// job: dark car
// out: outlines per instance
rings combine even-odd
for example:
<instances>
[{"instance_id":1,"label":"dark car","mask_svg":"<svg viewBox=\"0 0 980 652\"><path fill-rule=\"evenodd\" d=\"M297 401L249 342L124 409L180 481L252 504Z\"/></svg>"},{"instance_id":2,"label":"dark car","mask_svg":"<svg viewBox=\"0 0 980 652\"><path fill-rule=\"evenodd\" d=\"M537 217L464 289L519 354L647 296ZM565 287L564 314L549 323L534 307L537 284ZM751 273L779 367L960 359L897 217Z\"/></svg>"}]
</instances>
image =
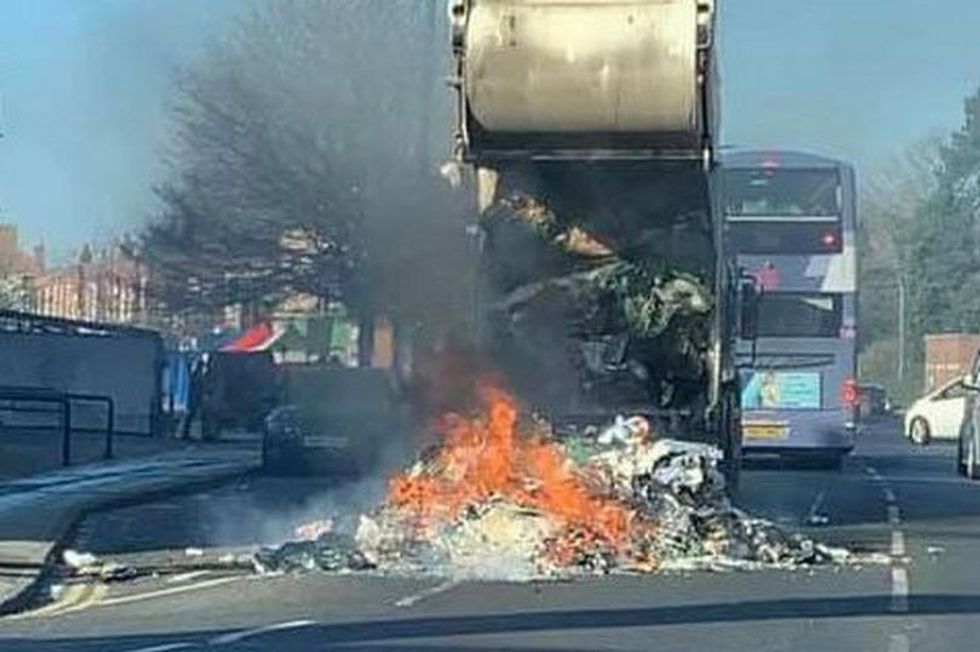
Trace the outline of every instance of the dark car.
<instances>
[{"instance_id":1,"label":"dark car","mask_svg":"<svg viewBox=\"0 0 980 652\"><path fill-rule=\"evenodd\" d=\"M401 443L405 430L399 418L398 407L387 375L383 370L315 367L291 370L288 376L290 403L273 410L265 420L262 452L264 469L273 474L320 474L349 478L360 477L377 467L384 451L393 449Z\"/></svg>"},{"instance_id":2,"label":"dark car","mask_svg":"<svg viewBox=\"0 0 980 652\"><path fill-rule=\"evenodd\" d=\"M885 416L890 412L891 408L890 402L888 399L886 389L882 386L877 384L865 383L858 386L859 405L860 415L863 419L870 420Z\"/></svg>"},{"instance_id":3,"label":"dark car","mask_svg":"<svg viewBox=\"0 0 980 652\"><path fill-rule=\"evenodd\" d=\"M270 351L257 352L221 352L211 355L204 383L204 399L202 407L205 431L208 436L213 436L222 431L238 428L256 432L262 428L263 420L281 401L282 390L280 373Z\"/></svg>"}]
</instances>

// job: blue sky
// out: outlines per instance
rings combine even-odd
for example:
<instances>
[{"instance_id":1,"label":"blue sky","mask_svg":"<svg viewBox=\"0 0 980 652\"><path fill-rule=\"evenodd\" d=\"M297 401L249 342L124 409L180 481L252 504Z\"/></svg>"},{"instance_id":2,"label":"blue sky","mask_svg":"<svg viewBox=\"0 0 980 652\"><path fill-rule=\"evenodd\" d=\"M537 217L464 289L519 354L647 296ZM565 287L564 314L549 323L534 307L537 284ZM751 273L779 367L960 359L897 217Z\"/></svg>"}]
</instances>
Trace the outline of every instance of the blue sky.
<instances>
[{"instance_id":1,"label":"blue sky","mask_svg":"<svg viewBox=\"0 0 980 652\"><path fill-rule=\"evenodd\" d=\"M192 62L211 35L219 35L241 0L0 0L0 133L0 219L20 224L26 245L42 238L56 254L65 253L87 239L104 240L138 225L152 207L152 185L161 178L160 153L166 130L165 100L175 66Z\"/></svg>"},{"instance_id":2,"label":"blue sky","mask_svg":"<svg viewBox=\"0 0 980 652\"><path fill-rule=\"evenodd\" d=\"M0 220L18 222L28 245L42 238L56 252L65 253L87 238L101 240L138 227L152 209L152 187L163 175L158 159L166 133L165 104L174 67L194 61L210 37L219 36L247 0L0 0L0 133ZM799 147L855 159L862 170L872 170L884 159L929 134L956 127L961 118L963 97L980 86L980 1L971 0L721 0L724 142L740 146Z\"/></svg>"},{"instance_id":3,"label":"blue sky","mask_svg":"<svg viewBox=\"0 0 980 652\"><path fill-rule=\"evenodd\" d=\"M964 97L980 88L980 3L974 0L722 0L722 48L724 99L724 141L743 146L797 146L854 159L862 169L872 170L890 155L938 131L948 131L961 123Z\"/></svg>"}]
</instances>

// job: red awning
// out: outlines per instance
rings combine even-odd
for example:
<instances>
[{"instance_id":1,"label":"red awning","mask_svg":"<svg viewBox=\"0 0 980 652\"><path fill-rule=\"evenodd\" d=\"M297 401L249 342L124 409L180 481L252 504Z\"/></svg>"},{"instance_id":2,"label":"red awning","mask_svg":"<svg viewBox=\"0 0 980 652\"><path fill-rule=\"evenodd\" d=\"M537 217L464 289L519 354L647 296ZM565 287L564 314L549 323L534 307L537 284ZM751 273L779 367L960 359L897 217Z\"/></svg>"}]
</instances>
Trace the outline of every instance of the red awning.
<instances>
[{"instance_id":1,"label":"red awning","mask_svg":"<svg viewBox=\"0 0 980 652\"><path fill-rule=\"evenodd\" d=\"M283 334L284 330L276 327L272 324L267 322L263 322L248 329L232 342L222 347L220 351L229 352L242 352L263 351L269 349Z\"/></svg>"}]
</instances>

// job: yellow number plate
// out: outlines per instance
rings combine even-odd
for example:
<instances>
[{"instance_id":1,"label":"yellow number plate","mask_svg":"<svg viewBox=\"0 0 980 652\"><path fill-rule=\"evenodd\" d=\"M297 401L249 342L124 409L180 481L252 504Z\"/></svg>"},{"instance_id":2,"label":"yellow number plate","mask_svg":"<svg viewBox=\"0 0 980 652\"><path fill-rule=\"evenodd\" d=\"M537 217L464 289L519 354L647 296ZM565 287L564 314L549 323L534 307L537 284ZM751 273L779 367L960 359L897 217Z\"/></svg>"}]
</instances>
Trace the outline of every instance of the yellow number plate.
<instances>
[{"instance_id":1,"label":"yellow number plate","mask_svg":"<svg viewBox=\"0 0 980 652\"><path fill-rule=\"evenodd\" d=\"M778 440L785 439L788 433L788 429L785 424L775 423L755 423L753 424L743 424L743 431L744 438L754 440Z\"/></svg>"}]
</instances>

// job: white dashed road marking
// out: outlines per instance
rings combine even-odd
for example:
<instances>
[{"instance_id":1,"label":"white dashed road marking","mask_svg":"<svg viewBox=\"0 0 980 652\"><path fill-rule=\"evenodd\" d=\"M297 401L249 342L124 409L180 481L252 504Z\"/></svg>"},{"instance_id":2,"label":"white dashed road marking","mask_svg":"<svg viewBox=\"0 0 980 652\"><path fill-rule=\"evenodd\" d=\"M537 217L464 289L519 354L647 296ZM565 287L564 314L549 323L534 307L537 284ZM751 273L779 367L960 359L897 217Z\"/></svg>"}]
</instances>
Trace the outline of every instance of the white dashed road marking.
<instances>
[{"instance_id":1,"label":"white dashed road marking","mask_svg":"<svg viewBox=\"0 0 980 652\"><path fill-rule=\"evenodd\" d=\"M908 636L905 634L896 634L891 637L888 648L888 652L910 652L910 642Z\"/></svg>"},{"instance_id":2,"label":"white dashed road marking","mask_svg":"<svg viewBox=\"0 0 980 652\"><path fill-rule=\"evenodd\" d=\"M910 586L908 570L905 565L906 561L906 548L904 532L898 527L901 523L901 512L897 502L897 498L887 479L871 466L864 468L875 482L882 484L882 492L886 505L887 522L891 528L891 536L890 555L892 559L891 576L891 597L888 610L892 613L904 614L909 612L909 598ZM910 643L906 634L895 634L889 639L888 652L910 652Z\"/></svg>"},{"instance_id":3,"label":"white dashed road marking","mask_svg":"<svg viewBox=\"0 0 980 652\"><path fill-rule=\"evenodd\" d=\"M166 644L129 650L126 652L171 652L177 650L187 649L192 647L196 647L196 645L192 643L174 643L172 644Z\"/></svg>"},{"instance_id":4,"label":"white dashed road marking","mask_svg":"<svg viewBox=\"0 0 980 652\"><path fill-rule=\"evenodd\" d=\"M909 613L909 604L908 600L909 592L909 582L908 573L906 569L902 567L893 567L891 572L892 578L892 590L891 601L889 611L893 613Z\"/></svg>"},{"instance_id":5,"label":"white dashed road marking","mask_svg":"<svg viewBox=\"0 0 980 652\"><path fill-rule=\"evenodd\" d=\"M905 555L905 544L904 533L899 530L895 530L892 532L891 551L891 556L897 558L903 558Z\"/></svg>"},{"instance_id":6,"label":"white dashed road marking","mask_svg":"<svg viewBox=\"0 0 980 652\"><path fill-rule=\"evenodd\" d=\"M826 496L826 491L822 489L816 496L808 511L807 518L807 523L812 523L818 516L825 500Z\"/></svg>"},{"instance_id":7,"label":"white dashed road marking","mask_svg":"<svg viewBox=\"0 0 980 652\"><path fill-rule=\"evenodd\" d=\"M900 524L900 511L898 507L894 505L889 505L887 508L887 514L889 525L896 526Z\"/></svg>"},{"instance_id":8,"label":"white dashed road marking","mask_svg":"<svg viewBox=\"0 0 980 652\"><path fill-rule=\"evenodd\" d=\"M451 580L400 599L395 602L395 607L410 607L424 599L431 597L450 590L461 584L458 580Z\"/></svg>"},{"instance_id":9,"label":"white dashed road marking","mask_svg":"<svg viewBox=\"0 0 980 652\"><path fill-rule=\"evenodd\" d=\"M310 620L297 620L273 624L252 629L233 632L216 637L209 640L209 645L216 646L236 643L248 638L268 633L276 632L312 626L317 622Z\"/></svg>"}]
</instances>

